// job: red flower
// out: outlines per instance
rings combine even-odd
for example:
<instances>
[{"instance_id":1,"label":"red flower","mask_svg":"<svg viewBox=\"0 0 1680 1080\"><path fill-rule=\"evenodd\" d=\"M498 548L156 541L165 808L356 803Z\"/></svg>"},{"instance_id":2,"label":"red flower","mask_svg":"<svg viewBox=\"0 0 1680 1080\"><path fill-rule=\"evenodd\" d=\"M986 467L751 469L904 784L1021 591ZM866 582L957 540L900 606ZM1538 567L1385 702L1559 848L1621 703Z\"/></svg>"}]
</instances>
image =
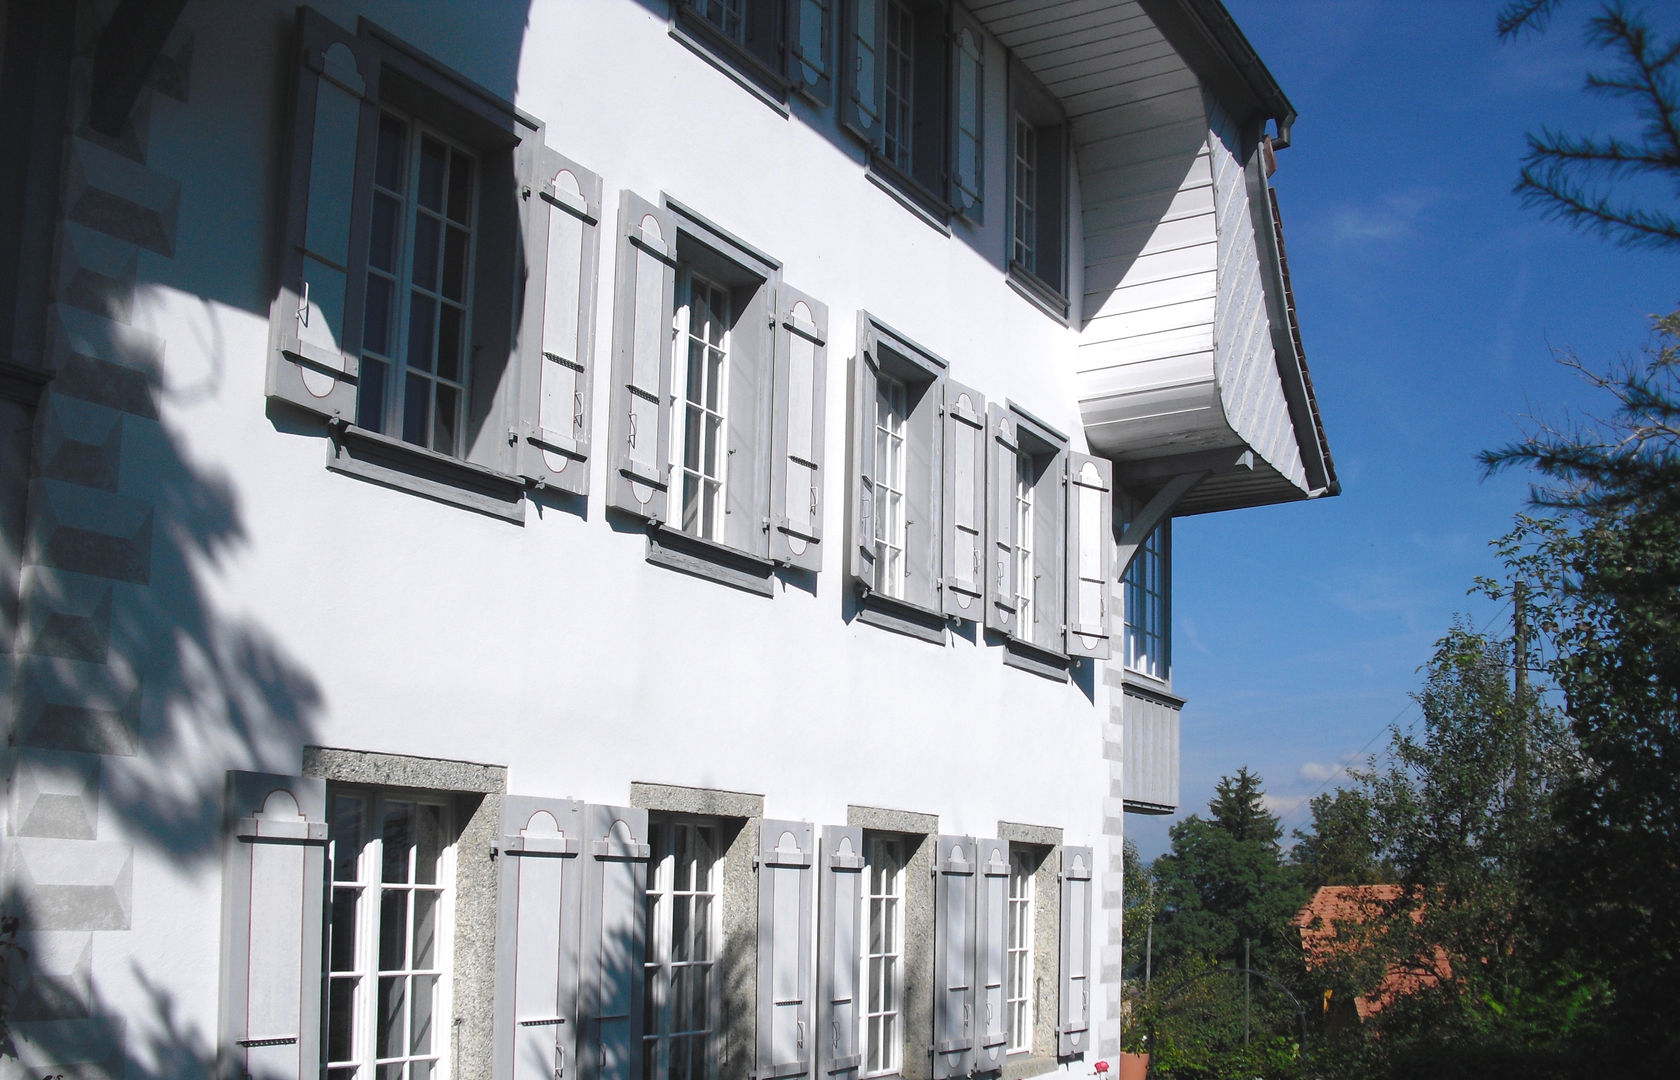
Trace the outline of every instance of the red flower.
<instances>
[{"instance_id":1,"label":"red flower","mask_svg":"<svg viewBox=\"0 0 1680 1080\"><path fill-rule=\"evenodd\" d=\"M1105 1060L1098 1060L1094 1065L1094 1069L1097 1074L1106 1074L1109 1070L1109 1063Z\"/></svg>"}]
</instances>

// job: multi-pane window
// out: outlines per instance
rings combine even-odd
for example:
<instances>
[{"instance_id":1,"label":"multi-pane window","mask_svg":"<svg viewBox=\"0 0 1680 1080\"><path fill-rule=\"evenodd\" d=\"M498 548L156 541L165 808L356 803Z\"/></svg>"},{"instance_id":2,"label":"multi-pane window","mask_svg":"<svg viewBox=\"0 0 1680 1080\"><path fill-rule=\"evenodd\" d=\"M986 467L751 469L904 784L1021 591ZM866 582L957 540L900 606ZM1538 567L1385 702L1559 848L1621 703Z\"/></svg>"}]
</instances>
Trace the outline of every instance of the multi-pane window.
<instances>
[{"instance_id":1,"label":"multi-pane window","mask_svg":"<svg viewBox=\"0 0 1680 1080\"><path fill-rule=\"evenodd\" d=\"M1036 599L1039 576L1036 571L1034 559L1035 537L1034 489L1036 474L1034 458L1030 453L1019 453L1016 457L1016 475L1014 509L1015 520L1016 552L1017 616L1023 628L1028 627L1038 619Z\"/></svg>"},{"instance_id":2,"label":"multi-pane window","mask_svg":"<svg viewBox=\"0 0 1680 1080\"><path fill-rule=\"evenodd\" d=\"M1034 867L1030 853L1017 851L1011 853L1007 914L1007 966L1005 1004L1009 1035L1008 1049L1011 1053L1031 1050L1035 1020L1033 1001Z\"/></svg>"},{"instance_id":3,"label":"multi-pane window","mask_svg":"<svg viewBox=\"0 0 1680 1080\"><path fill-rule=\"evenodd\" d=\"M903 973L904 865L902 842L896 838L872 837L868 843L867 896L867 926L863 944L863 972L866 983L866 1007L864 1017L864 1076L875 1076L898 1072L901 1068Z\"/></svg>"},{"instance_id":4,"label":"multi-pane window","mask_svg":"<svg viewBox=\"0 0 1680 1080\"><path fill-rule=\"evenodd\" d=\"M1015 118L1012 258L1015 263L1036 274L1038 182L1038 144L1036 129L1022 117Z\"/></svg>"},{"instance_id":5,"label":"multi-pane window","mask_svg":"<svg viewBox=\"0 0 1680 1080\"><path fill-rule=\"evenodd\" d=\"M906 383L883 375L877 378L875 411L876 511L874 518L877 584L879 592L894 597L903 597L906 568L908 462L906 450L906 426L909 415L909 393Z\"/></svg>"},{"instance_id":6,"label":"multi-pane window","mask_svg":"<svg viewBox=\"0 0 1680 1080\"><path fill-rule=\"evenodd\" d=\"M746 32L744 9L745 0L697 0L695 6L701 16L727 37L738 43L744 42Z\"/></svg>"},{"instance_id":7,"label":"multi-pane window","mask_svg":"<svg viewBox=\"0 0 1680 1080\"><path fill-rule=\"evenodd\" d=\"M437 132L397 113L385 112L380 116L373 175L362 350L357 401L357 425L443 454L463 456L470 355L477 165L475 157Z\"/></svg>"},{"instance_id":8,"label":"multi-pane window","mask_svg":"<svg viewBox=\"0 0 1680 1080\"><path fill-rule=\"evenodd\" d=\"M719 976L716 966L719 931L720 841L718 828L714 823L679 820L650 822L650 843L653 862L646 899L647 957L644 967L644 1011L643 1080L709 1080L715 1075L713 1045L718 1024Z\"/></svg>"},{"instance_id":9,"label":"multi-pane window","mask_svg":"<svg viewBox=\"0 0 1680 1080\"><path fill-rule=\"evenodd\" d=\"M1153 530L1139 548L1124 577L1124 658L1128 668L1153 678L1166 679L1170 670L1165 535L1166 525Z\"/></svg>"},{"instance_id":10,"label":"multi-pane window","mask_svg":"<svg viewBox=\"0 0 1680 1080\"><path fill-rule=\"evenodd\" d=\"M687 533L711 540L722 540L726 493L727 415L731 305L729 290L686 267L679 276L672 373L672 467L676 498L670 505L671 523Z\"/></svg>"},{"instance_id":11,"label":"multi-pane window","mask_svg":"<svg viewBox=\"0 0 1680 1080\"><path fill-rule=\"evenodd\" d=\"M350 790L334 792L329 810L331 887L322 1047L324 1080L436 1080L447 1075L449 936L452 865L452 819L446 803Z\"/></svg>"},{"instance_id":12,"label":"multi-pane window","mask_svg":"<svg viewBox=\"0 0 1680 1080\"><path fill-rule=\"evenodd\" d=\"M884 48L883 152L886 158L905 172L912 172L914 137L915 18L908 7L899 0L887 0L884 10Z\"/></svg>"}]
</instances>

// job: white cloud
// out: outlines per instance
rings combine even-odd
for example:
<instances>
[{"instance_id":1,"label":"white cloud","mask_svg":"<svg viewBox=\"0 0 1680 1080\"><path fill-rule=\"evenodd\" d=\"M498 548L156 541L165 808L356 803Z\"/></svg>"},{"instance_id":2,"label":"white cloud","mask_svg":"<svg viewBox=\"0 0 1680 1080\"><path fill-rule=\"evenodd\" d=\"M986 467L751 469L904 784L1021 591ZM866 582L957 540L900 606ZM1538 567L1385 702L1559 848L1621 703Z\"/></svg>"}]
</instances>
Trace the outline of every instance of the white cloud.
<instances>
[{"instance_id":1,"label":"white cloud","mask_svg":"<svg viewBox=\"0 0 1680 1080\"><path fill-rule=\"evenodd\" d=\"M1343 207L1333 212L1330 223L1332 239L1338 244L1378 242L1398 239L1412 234L1425 212L1436 200L1433 195L1421 189L1387 195L1374 205Z\"/></svg>"}]
</instances>

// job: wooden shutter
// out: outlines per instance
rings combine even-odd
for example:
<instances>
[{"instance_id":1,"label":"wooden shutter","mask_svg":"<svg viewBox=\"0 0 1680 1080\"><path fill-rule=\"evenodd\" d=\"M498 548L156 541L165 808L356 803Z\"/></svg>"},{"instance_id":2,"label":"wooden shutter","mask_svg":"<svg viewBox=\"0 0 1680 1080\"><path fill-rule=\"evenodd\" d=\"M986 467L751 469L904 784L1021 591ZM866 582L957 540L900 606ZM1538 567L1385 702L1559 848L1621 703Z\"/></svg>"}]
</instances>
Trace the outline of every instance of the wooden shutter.
<instances>
[{"instance_id":1,"label":"wooden shutter","mask_svg":"<svg viewBox=\"0 0 1680 1080\"><path fill-rule=\"evenodd\" d=\"M935 872L935 974L933 1079L940 1080L967 1076L972 1066L976 1032L974 950L977 880L976 848L973 838L941 835L936 839Z\"/></svg>"},{"instance_id":2,"label":"wooden shutter","mask_svg":"<svg viewBox=\"0 0 1680 1080\"><path fill-rule=\"evenodd\" d=\"M328 842L325 784L323 780L229 771L224 806L224 850L220 1074L225 1080L254 1076L284 1080L312 1080L319 1073L326 847Z\"/></svg>"},{"instance_id":3,"label":"wooden shutter","mask_svg":"<svg viewBox=\"0 0 1680 1080\"><path fill-rule=\"evenodd\" d=\"M526 230L526 294L519 348L521 369L520 426L516 468L528 480L579 495L588 494L593 336L602 187L600 178L546 146L538 146Z\"/></svg>"},{"instance_id":4,"label":"wooden shutter","mask_svg":"<svg viewBox=\"0 0 1680 1080\"><path fill-rule=\"evenodd\" d=\"M1090 1009L1090 936L1092 916L1092 849L1088 847L1064 847L1062 851L1061 892L1061 933L1057 1051L1059 1057L1081 1056L1089 1047Z\"/></svg>"},{"instance_id":5,"label":"wooden shutter","mask_svg":"<svg viewBox=\"0 0 1680 1080\"><path fill-rule=\"evenodd\" d=\"M986 628L1012 635L1017 634L1017 572L1015 488L1018 467L1019 437L1018 425L1004 407L995 404L988 406L987 520L988 524L986 582Z\"/></svg>"},{"instance_id":6,"label":"wooden shutter","mask_svg":"<svg viewBox=\"0 0 1680 1080\"><path fill-rule=\"evenodd\" d=\"M609 438L612 448L609 463L607 505L653 521L662 521L666 515L669 463L669 392L677 231L674 215L625 190L621 198L616 281L614 344Z\"/></svg>"},{"instance_id":7,"label":"wooden shutter","mask_svg":"<svg viewBox=\"0 0 1680 1080\"><path fill-rule=\"evenodd\" d=\"M791 0L789 7L790 23L788 37L791 56L788 73L796 89L819 104L827 105L831 97L832 73L832 51L831 47L834 0Z\"/></svg>"},{"instance_id":8,"label":"wooden shutter","mask_svg":"<svg viewBox=\"0 0 1680 1080\"><path fill-rule=\"evenodd\" d=\"M985 512L986 404L984 398L969 388L945 379L943 416L942 523L943 566L942 609L947 617L983 622L985 563L983 524Z\"/></svg>"},{"instance_id":9,"label":"wooden shutter","mask_svg":"<svg viewBox=\"0 0 1680 1080\"><path fill-rule=\"evenodd\" d=\"M984 1074L1001 1070L1007 1053L1008 1019L1005 997L1005 983L1007 968L1007 924L1010 865L1008 843L997 839L980 839L976 841L979 871L976 904L975 937L977 1004L978 1019L975 1048L975 1072Z\"/></svg>"},{"instance_id":10,"label":"wooden shutter","mask_svg":"<svg viewBox=\"0 0 1680 1080\"><path fill-rule=\"evenodd\" d=\"M957 4L951 7L952 24L951 151L951 201L954 209L976 223L981 222L984 166L984 50L983 37L978 23Z\"/></svg>"},{"instance_id":11,"label":"wooden shutter","mask_svg":"<svg viewBox=\"0 0 1680 1080\"><path fill-rule=\"evenodd\" d=\"M777 306L771 470L771 501L770 556L773 560L815 572L821 570L824 505L821 500L825 430L827 306L783 284L777 288Z\"/></svg>"},{"instance_id":12,"label":"wooden shutter","mask_svg":"<svg viewBox=\"0 0 1680 1080\"><path fill-rule=\"evenodd\" d=\"M496 1080L559 1080L573 1067L577 1021L579 934L581 930L583 803L565 800L510 796L503 799L500 842L493 1069Z\"/></svg>"},{"instance_id":13,"label":"wooden shutter","mask_svg":"<svg viewBox=\"0 0 1680 1080\"><path fill-rule=\"evenodd\" d=\"M1066 620L1065 651L1071 656L1106 658L1110 655L1106 603L1109 586L1105 571L1113 562L1112 501L1112 465L1107 460L1075 452L1068 453L1065 575L1066 597Z\"/></svg>"},{"instance_id":14,"label":"wooden shutter","mask_svg":"<svg viewBox=\"0 0 1680 1080\"><path fill-rule=\"evenodd\" d=\"M874 541L876 502L875 477L875 416L879 365L877 340L872 326L860 315L857 349L853 364L853 415L852 419L854 474L851 570L853 577L867 591L878 587Z\"/></svg>"},{"instance_id":15,"label":"wooden shutter","mask_svg":"<svg viewBox=\"0 0 1680 1080\"><path fill-rule=\"evenodd\" d=\"M857 1080L862 1062L860 1043L862 897L864 884L863 836L861 827L823 827L819 892L817 1024L817 1064L815 1080Z\"/></svg>"},{"instance_id":16,"label":"wooden shutter","mask_svg":"<svg viewBox=\"0 0 1680 1080\"><path fill-rule=\"evenodd\" d=\"M846 23L843 33L841 120L846 127L873 146L880 140L883 129L881 113L884 90L884 72L880 55L884 34L884 0L849 0Z\"/></svg>"},{"instance_id":17,"label":"wooden shutter","mask_svg":"<svg viewBox=\"0 0 1680 1080\"><path fill-rule=\"evenodd\" d=\"M758 969L757 1064L755 1080L810 1076L812 1063L812 995L813 989L810 916L812 911L815 857L814 830L810 823L761 820L758 859Z\"/></svg>"},{"instance_id":18,"label":"wooden shutter","mask_svg":"<svg viewBox=\"0 0 1680 1080\"><path fill-rule=\"evenodd\" d=\"M365 283L366 217L371 200L370 174L377 119L379 60L371 45L309 8L299 9L298 58L292 107L282 264L270 322L272 335L265 383L267 396L325 417L354 418Z\"/></svg>"},{"instance_id":19,"label":"wooden shutter","mask_svg":"<svg viewBox=\"0 0 1680 1080\"><path fill-rule=\"evenodd\" d=\"M643 964L646 953L645 902L650 855L647 812L643 809L590 805L585 808L584 853L584 904L578 1046L579 1067L583 1080L638 1080L641 1073L643 1006Z\"/></svg>"}]
</instances>

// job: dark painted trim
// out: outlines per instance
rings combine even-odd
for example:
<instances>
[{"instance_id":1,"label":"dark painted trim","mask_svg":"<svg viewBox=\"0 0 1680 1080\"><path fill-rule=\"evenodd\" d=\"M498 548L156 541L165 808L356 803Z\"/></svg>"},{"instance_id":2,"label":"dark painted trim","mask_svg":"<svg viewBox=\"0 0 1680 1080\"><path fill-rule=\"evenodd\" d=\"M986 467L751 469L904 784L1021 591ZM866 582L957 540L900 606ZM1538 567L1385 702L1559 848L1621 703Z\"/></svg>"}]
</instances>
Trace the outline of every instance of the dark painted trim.
<instances>
[{"instance_id":1,"label":"dark painted trim","mask_svg":"<svg viewBox=\"0 0 1680 1080\"><path fill-rule=\"evenodd\" d=\"M120 0L101 34L95 51L88 125L98 132L114 138L120 134L166 40L173 29L186 0Z\"/></svg>"}]
</instances>

